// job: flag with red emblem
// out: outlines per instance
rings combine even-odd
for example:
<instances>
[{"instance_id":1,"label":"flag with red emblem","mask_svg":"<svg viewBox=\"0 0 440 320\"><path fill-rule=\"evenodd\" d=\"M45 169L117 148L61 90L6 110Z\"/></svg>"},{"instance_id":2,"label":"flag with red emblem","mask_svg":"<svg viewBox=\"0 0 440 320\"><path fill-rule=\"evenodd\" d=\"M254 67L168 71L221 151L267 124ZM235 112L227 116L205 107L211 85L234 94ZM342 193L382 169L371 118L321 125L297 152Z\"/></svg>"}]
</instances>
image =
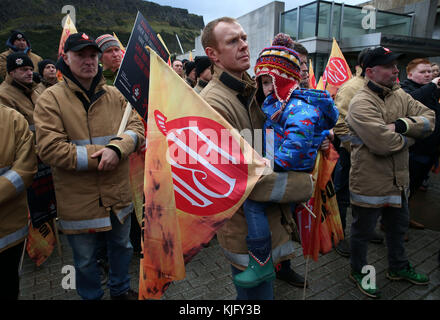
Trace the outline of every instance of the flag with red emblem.
<instances>
[{"instance_id":1,"label":"flag with red emblem","mask_svg":"<svg viewBox=\"0 0 440 320\"><path fill-rule=\"evenodd\" d=\"M185 265L210 241L217 231L240 207L251 191L266 167L262 159L247 143L236 130L179 77L154 51L150 49L150 85L147 130L148 142L145 163L145 215L143 229L143 253L140 268L139 299L159 299L172 281L185 279Z\"/></svg>"},{"instance_id":2,"label":"flag with red emblem","mask_svg":"<svg viewBox=\"0 0 440 320\"><path fill-rule=\"evenodd\" d=\"M322 83L318 84L318 89L325 90L329 91L332 97L334 98L340 86L347 81L352 78L352 74L349 66L343 54L338 45L337 41L333 37L333 43L331 53L326 67L323 74L322 79Z\"/></svg>"}]
</instances>

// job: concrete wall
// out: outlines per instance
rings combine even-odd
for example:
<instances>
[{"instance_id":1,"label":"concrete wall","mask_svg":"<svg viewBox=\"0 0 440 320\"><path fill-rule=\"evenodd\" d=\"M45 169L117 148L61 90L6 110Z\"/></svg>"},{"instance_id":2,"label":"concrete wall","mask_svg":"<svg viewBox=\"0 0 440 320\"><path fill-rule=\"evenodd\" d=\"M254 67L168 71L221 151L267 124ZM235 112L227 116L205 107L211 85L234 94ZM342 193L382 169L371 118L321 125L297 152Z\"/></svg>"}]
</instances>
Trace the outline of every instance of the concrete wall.
<instances>
[{"instance_id":1,"label":"concrete wall","mask_svg":"<svg viewBox=\"0 0 440 320\"><path fill-rule=\"evenodd\" d=\"M237 19L245 31L248 35L248 41L251 59L252 68L248 71L251 75L255 75L253 69L257 58L262 49L270 45L273 38L279 32L280 18L280 14L285 11L285 6L284 2L274 1L265 6L264 6L238 18Z\"/></svg>"},{"instance_id":2,"label":"concrete wall","mask_svg":"<svg viewBox=\"0 0 440 320\"><path fill-rule=\"evenodd\" d=\"M280 14L285 11L285 6L284 2L274 1L245 15L237 18L244 30L248 35L248 41L251 58L251 67L248 72L252 75L254 75L253 69L257 58L262 49L270 45L273 38L279 32L280 18ZM201 44L201 35L195 39L195 49L192 53L193 57L200 55L206 55ZM189 53L185 53L184 55L179 55L178 59L188 59Z\"/></svg>"}]
</instances>

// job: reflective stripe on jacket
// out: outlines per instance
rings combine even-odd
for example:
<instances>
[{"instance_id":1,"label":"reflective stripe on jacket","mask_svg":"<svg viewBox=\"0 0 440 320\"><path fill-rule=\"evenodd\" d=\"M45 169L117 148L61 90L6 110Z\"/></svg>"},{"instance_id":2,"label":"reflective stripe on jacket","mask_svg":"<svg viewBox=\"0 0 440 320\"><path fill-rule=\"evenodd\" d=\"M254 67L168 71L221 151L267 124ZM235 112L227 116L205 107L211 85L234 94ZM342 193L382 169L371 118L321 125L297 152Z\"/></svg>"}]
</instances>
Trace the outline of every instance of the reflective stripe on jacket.
<instances>
[{"instance_id":1,"label":"reflective stripe on jacket","mask_svg":"<svg viewBox=\"0 0 440 320\"><path fill-rule=\"evenodd\" d=\"M122 223L132 210L131 195L129 181L129 167L128 156L144 142L144 127L133 109L123 135L116 136L126 105L125 99L116 88L106 85L102 76L91 99L85 94L79 86L69 79L47 88L37 101L34 116L36 130L38 154L43 161L52 167L53 178L57 201L57 209L61 227L66 234L111 230L110 211L114 212ZM115 170L111 171L97 171L98 159L92 159L91 155L109 145L119 150L121 158ZM83 102L89 103L87 112Z\"/></svg>"},{"instance_id":2,"label":"reflective stripe on jacket","mask_svg":"<svg viewBox=\"0 0 440 320\"><path fill-rule=\"evenodd\" d=\"M272 235L273 263L289 258L294 251L288 244L290 235L280 222L282 216L292 219L289 202L301 202L310 198L313 186L313 182L310 175L306 173L292 172L275 173L261 177L249 196L252 200L268 202L280 202L272 204L266 211ZM255 84L246 73L242 81L214 65L214 74L212 79L201 93L201 97L226 119L237 131L250 130L258 137L258 132L253 130L262 130L265 117L255 98ZM236 267L245 268L245 257L248 252L246 243L247 227L243 210L241 207L225 224L217 233L219 243L225 251L225 255ZM253 142L258 145L258 141ZM260 140L262 136L260 131Z\"/></svg>"},{"instance_id":3,"label":"reflective stripe on jacket","mask_svg":"<svg viewBox=\"0 0 440 320\"><path fill-rule=\"evenodd\" d=\"M435 118L434 112L413 98L402 90L398 84L391 89L367 80L366 84L351 101L346 121L350 128L351 140L351 160L350 183L351 203L362 207L382 207L387 206L400 207L402 191L406 194L409 186L408 149L415 139L425 137L433 131ZM399 118L406 126L406 132L397 133L388 129L386 125L395 123Z\"/></svg>"},{"instance_id":4,"label":"reflective stripe on jacket","mask_svg":"<svg viewBox=\"0 0 440 320\"><path fill-rule=\"evenodd\" d=\"M13 109L0 105L0 144L2 152L0 152L0 252L8 248L13 246L23 240L27 234L28 208L27 203L26 188L32 184L34 174L37 172L37 160L35 152L33 133L29 129L28 123L22 115Z\"/></svg>"}]
</instances>

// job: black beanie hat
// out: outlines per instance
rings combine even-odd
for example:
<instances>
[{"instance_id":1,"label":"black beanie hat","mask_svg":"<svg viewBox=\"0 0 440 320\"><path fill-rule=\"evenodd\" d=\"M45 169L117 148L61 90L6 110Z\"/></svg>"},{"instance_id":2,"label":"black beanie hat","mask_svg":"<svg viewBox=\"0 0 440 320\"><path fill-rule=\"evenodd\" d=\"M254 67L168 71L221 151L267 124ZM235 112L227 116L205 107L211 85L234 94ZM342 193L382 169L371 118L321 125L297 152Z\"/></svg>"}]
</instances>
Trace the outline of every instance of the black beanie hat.
<instances>
[{"instance_id":1,"label":"black beanie hat","mask_svg":"<svg viewBox=\"0 0 440 320\"><path fill-rule=\"evenodd\" d=\"M45 59L41 61L38 64L38 71L41 76L43 76L43 72L45 68L48 64L53 64L55 67L55 62L53 60L49 59Z\"/></svg>"},{"instance_id":2,"label":"black beanie hat","mask_svg":"<svg viewBox=\"0 0 440 320\"><path fill-rule=\"evenodd\" d=\"M185 72L187 76L188 76L195 67L196 66L195 63L196 62L190 61L186 64L186 67Z\"/></svg>"},{"instance_id":3,"label":"black beanie hat","mask_svg":"<svg viewBox=\"0 0 440 320\"><path fill-rule=\"evenodd\" d=\"M15 30L12 30L9 39L10 43L13 44L15 40L24 38L27 42L27 39L23 32Z\"/></svg>"},{"instance_id":4,"label":"black beanie hat","mask_svg":"<svg viewBox=\"0 0 440 320\"><path fill-rule=\"evenodd\" d=\"M20 67L29 66L33 68L34 68L34 65L32 61L28 56L28 55L21 52L17 52L11 54L7 56L7 71L8 73Z\"/></svg>"},{"instance_id":5,"label":"black beanie hat","mask_svg":"<svg viewBox=\"0 0 440 320\"><path fill-rule=\"evenodd\" d=\"M202 73L208 68L211 66L211 60L206 56L196 56L195 59L195 64L197 77L199 77L201 73Z\"/></svg>"}]
</instances>

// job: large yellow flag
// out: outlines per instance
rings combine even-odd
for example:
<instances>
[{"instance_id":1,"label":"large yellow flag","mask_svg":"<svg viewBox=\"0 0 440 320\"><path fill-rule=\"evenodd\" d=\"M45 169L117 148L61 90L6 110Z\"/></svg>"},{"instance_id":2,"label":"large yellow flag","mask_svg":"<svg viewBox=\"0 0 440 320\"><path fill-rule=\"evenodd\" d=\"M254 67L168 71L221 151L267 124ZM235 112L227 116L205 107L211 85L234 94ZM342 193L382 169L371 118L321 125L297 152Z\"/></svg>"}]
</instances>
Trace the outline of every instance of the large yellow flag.
<instances>
[{"instance_id":1,"label":"large yellow flag","mask_svg":"<svg viewBox=\"0 0 440 320\"><path fill-rule=\"evenodd\" d=\"M351 79L352 75L351 71L342 52L339 47L337 42L333 37L333 43L331 52L328 63L324 71L322 78L322 86L325 90L329 91L332 97L334 98L340 86L347 81Z\"/></svg>"},{"instance_id":2,"label":"large yellow flag","mask_svg":"<svg viewBox=\"0 0 440 320\"><path fill-rule=\"evenodd\" d=\"M143 230L143 254L141 258L139 292L139 299L160 298L170 283L185 278L185 264L202 249L203 245L209 242L216 232L240 207L251 191L265 167L261 158L229 123L213 109L168 66L153 50L149 49L150 53L150 69L149 102L147 129L148 142L145 163L145 216Z\"/></svg>"}]
</instances>

